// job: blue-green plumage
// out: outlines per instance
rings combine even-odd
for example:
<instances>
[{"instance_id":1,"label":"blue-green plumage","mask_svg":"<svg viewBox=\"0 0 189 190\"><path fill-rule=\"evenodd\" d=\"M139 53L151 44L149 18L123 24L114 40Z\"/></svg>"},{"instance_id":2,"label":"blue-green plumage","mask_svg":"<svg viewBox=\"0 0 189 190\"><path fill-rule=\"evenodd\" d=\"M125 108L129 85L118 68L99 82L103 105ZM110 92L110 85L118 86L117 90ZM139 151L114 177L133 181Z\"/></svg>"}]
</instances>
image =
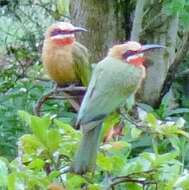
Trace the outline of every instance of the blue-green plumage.
<instances>
[{"instance_id":1,"label":"blue-green plumage","mask_svg":"<svg viewBox=\"0 0 189 190\"><path fill-rule=\"evenodd\" d=\"M89 171L94 170L96 161L97 151L99 140L99 136L103 119L108 115L114 111L120 106L125 103L126 99L131 95L135 93L140 86L142 80L145 76L145 69L143 65L143 61L144 61L142 53L152 49L161 48L164 46L156 45L142 45L137 42L129 41L123 44L113 46L110 50L107 57L97 64L95 68L86 93L81 105L80 109L78 114L77 123L81 127L83 134L82 140L71 167L72 171L76 173L83 174Z\"/></svg>"},{"instance_id":2,"label":"blue-green plumage","mask_svg":"<svg viewBox=\"0 0 189 190\"><path fill-rule=\"evenodd\" d=\"M85 96L81 105L78 115L77 124L80 124L83 134L82 141L74 159L72 166L72 170L77 173L85 173L86 171L90 171L94 169L95 165L96 158L98 145L99 141L99 136L101 128L101 124L106 116L112 112L122 104L124 104L127 97L134 93L138 88L141 82L144 75L144 70L143 66L139 67L129 64L119 59L108 56L98 64L95 68Z\"/></svg>"},{"instance_id":3,"label":"blue-green plumage","mask_svg":"<svg viewBox=\"0 0 189 190\"><path fill-rule=\"evenodd\" d=\"M82 128L85 132L96 126L89 127L87 124L91 124L89 123L96 120L98 121L115 110L118 107L125 102L126 98L136 91L141 82L144 70L143 67L138 67L124 62L115 58L107 57L98 64L95 69L90 83L86 94L83 100L78 116L77 122L81 124L84 127Z\"/></svg>"}]
</instances>

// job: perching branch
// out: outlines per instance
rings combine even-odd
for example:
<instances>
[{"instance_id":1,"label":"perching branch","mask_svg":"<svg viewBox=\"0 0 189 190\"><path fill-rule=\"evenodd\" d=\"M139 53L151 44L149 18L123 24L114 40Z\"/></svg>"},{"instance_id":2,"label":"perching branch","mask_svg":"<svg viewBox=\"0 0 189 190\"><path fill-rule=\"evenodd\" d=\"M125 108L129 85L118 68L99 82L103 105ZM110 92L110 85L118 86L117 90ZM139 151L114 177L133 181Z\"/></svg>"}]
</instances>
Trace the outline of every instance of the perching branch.
<instances>
[{"instance_id":1,"label":"perching branch","mask_svg":"<svg viewBox=\"0 0 189 190\"><path fill-rule=\"evenodd\" d=\"M143 186L143 190L144 189L146 185L153 185L153 184L155 185L155 189L157 190L157 182L152 180L151 181L146 179L144 179L132 178L132 177L128 175L129 176L120 176L112 178L111 178L109 183L108 186L106 186L105 190L108 190L112 188L112 189L117 185L121 183L135 183L140 184Z\"/></svg>"},{"instance_id":2,"label":"perching branch","mask_svg":"<svg viewBox=\"0 0 189 190\"><path fill-rule=\"evenodd\" d=\"M73 92L84 92L86 91L86 87L76 86L68 86L70 87L60 88L56 88L44 95L38 100L33 110L34 114L38 116L42 115L40 113L42 107L44 103L50 99L68 99L72 105L76 110L80 108L77 107L80 105L76 105L75 101L71 102L71 99L74 99L74 97L78 97L77 95L75 96L71 96L66 93ZM59 93L63 93L63 97L57 96Z\"/></svg>"}]
</instances>

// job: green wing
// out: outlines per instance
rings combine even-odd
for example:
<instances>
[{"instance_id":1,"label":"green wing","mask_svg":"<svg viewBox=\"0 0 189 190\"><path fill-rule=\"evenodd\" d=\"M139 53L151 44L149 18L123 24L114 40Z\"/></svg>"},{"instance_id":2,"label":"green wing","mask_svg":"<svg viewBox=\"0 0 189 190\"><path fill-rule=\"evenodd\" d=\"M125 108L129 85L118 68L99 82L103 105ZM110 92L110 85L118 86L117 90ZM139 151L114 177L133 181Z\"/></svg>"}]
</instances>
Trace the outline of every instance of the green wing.
<instances>
[{"instance_id":1,"label":"green wing","mask_svg":"<svg viewBox=\"0 0 189 190\"><path fill-rule=\"evenodd\" d=\"M88 86L90 79L92 70L91 65L89 62L89 55L87 50L84 46L77 42L74 44L73 53L74 63L74 67L77 78L81 81L82 85L87 86Z\"/></svg>"},{"instance_id":2,"label":"green wing","mask_svg":"<svg viewBox=\"0 0 189 190\"><path fill-rule=\"evenodd\" d=\"M90 126L90 122L98 122L99 120L103 120L104 117L112 112L122 104L125 103L126 98L133 94L137 88L141 78L142 71L135 67L128 64L122 63L121 61L110 58L107 58L97 64L97 65L93 72L93 76L92 77L86 94L83 100L78 116L78 122L86 126L86 128L90 129L94 127L94 125Z\"/></svg>"}]
</instances>

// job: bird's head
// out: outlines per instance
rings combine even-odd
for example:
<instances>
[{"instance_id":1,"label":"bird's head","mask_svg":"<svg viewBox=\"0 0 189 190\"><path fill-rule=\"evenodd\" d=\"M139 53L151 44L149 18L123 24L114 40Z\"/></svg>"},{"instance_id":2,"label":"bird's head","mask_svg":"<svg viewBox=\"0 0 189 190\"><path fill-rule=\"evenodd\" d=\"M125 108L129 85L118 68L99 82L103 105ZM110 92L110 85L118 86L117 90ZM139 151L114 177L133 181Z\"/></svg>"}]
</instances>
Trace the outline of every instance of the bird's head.
<instances>
[{"instance_id":1,"label":"bird's head","mask_svg":"<svg viewBox=\"0 0 189 190\"><path fill-rule=\"evenodd\" d=\"M74 43L75 39L75 34L76 32L80 32L87 31L86 29L79 27L73 26L71 23L67 22L59 22L52 24L48 29L46 33L45 38L46 39L50 40L57 45L64 46L69 45L73 43Z\"/></svg>"},{"instance_id":2,"label":"bird's head","mask_svg":"<svg viewBox=\"0 0 189 190\"><path fill-rule=\"evenodd\" d=\"M141 45L140 43L133 41L129 41L123 44L117 45L116 45L111 48L109 52L109 56L110 56L123 60L127 63L132 64L136 66L139 66L143 64L145 60L144 57L144 52L146 52L155 49L165 48L164 46L160 45L153 44L149 45Z\"/></svg>"}]
</instances>

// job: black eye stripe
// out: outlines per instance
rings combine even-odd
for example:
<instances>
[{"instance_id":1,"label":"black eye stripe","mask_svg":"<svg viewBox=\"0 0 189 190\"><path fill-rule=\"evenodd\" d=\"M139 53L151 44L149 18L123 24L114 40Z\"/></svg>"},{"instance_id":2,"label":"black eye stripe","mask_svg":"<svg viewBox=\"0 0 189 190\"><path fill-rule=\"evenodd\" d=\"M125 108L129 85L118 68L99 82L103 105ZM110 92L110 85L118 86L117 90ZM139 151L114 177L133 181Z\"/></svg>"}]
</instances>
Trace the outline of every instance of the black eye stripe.
<instances>
[{"instance_id":1,"label":"black eye stripe","mask_svg":"<svg viewBox=\"0 0 189 190\"><path fill-rule=\"evenodd\" d=\"M71 34L75 32L73 31L65 31L58 29L56 29L51 32L51 36L55 36L61 34L66 35L67 34Z\"/></svg>"},{"instance_id":2,"label":"black eye stripe","mask_svg":"<svg viewBox=\"0 0 189 190\"><path fill-rule=\"evenodd\" d=\"M123 55L124 58L128 58L128 57L133 55L137 53L139 51L135 51L130 50L126 51Z\"/></svg>"}]
</instances>

